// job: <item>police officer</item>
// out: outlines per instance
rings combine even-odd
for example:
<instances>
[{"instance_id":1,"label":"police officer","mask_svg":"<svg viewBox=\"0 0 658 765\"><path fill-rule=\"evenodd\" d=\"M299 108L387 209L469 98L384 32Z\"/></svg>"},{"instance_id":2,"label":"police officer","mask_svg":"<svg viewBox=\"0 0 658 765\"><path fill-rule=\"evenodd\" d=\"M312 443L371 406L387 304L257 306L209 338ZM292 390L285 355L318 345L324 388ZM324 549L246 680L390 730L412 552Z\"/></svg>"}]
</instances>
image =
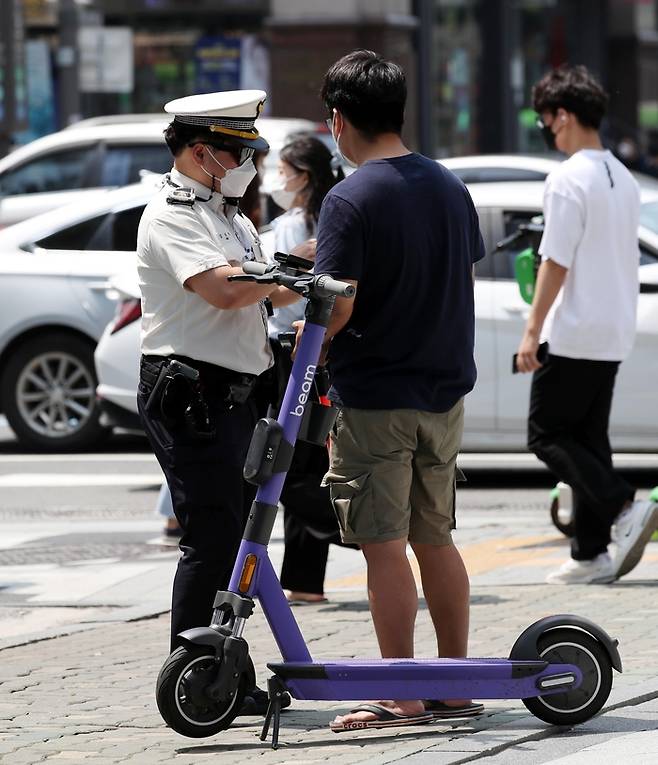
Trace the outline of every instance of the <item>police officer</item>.
<instances>
[{"instance_id":1,"label":"police officer","mask_svg":"<svg viewBox=\"0 0 658 765\"><path fill-rule=\"evenodd\" d=\"M147 204L138 231L138 270L142 299L141 363L138 405L142 423L171 491L174 511L182 529L180 558L173 586L171 636L172 650L181 631L210 624L215 591L226 589L242 532L245 514L250 501L242 477L242 469L256 417L252 394L255 379L272 365L267 326L266 298L280 306L297 299L297 295L283 288L228 281L227 276L242 274L241 263L250 260L264 261L256 231L237 204L256 172L251 158L254 151L269 148L254 126L267 94L261 91L234 91L185 97L166 104L165 111L174 116L164 135L175 162L160 192Z\"/></svg>"}]
</instances>

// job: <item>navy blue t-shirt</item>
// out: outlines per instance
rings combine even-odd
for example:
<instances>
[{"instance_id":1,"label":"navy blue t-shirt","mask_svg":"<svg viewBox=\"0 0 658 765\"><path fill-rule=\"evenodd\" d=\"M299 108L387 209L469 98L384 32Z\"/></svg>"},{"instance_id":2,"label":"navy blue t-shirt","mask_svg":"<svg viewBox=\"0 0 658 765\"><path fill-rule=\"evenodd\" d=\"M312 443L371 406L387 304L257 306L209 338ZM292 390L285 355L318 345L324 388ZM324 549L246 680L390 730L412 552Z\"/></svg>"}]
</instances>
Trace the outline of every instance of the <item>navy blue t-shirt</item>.
<instances>
[{"instance_id":1,"label":"navy blue t-shirt","mask_svg":"<svg viewBox=\"0 0 658 765\"><path fill-rule=\"evenodd\" d=\"M446 412L475 385L476 371L473 355L474 337L473 264L485 255L474 204L463 183L442 165L415 153L399 157L369 161L329 191L323 203L319 219L315 273L359 281L352 316L330 345L328 360L332 384L331 397L345 406L364 409L389 409L408 408L434 412Z\"/></svg>"}]
</instances>

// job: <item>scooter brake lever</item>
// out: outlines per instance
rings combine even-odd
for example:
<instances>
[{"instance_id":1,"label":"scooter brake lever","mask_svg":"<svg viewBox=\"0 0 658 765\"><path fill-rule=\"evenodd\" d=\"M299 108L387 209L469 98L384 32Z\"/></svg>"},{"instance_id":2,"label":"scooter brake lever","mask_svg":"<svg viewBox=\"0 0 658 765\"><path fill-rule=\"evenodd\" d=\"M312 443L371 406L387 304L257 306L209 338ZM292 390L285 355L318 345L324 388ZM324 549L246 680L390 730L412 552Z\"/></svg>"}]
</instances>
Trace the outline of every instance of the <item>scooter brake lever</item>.
<instances>
[{"instance_id":1,"label":"scooter brake lever","mask_svg":"<svg viewBox=\"0 0 658 765\"><path fill-rule=\"evenodd\" d=\"M275 283L274 279L270 275L266 274L261 276L251 275L244 274L246 275L232 275L227 277L227 281L257 282L263 284L271 284Z\"/></svg>"}]
</instances>

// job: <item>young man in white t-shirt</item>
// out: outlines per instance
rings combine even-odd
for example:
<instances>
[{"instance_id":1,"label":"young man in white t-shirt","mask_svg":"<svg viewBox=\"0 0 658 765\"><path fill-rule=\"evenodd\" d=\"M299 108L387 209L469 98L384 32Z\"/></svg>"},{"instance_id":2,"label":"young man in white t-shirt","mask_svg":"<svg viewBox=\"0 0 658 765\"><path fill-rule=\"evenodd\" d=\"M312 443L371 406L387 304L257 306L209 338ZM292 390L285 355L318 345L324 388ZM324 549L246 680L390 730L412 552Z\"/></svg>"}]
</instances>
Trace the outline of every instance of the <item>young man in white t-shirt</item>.
<instances>
[{"instance_id":1,"label":"young man in white t-shirt","mask_svg":"<svg viewBox=\"0 0 658 765\"><path fill-rule=\"evenodd\" d=\"M545 230L539 250L542 258L532 308L519 348L518 367L520 372L533 372L528 428L528 446L559 479L571 485L574 498L574 533L570 559L547 577L548 583L608 583L629 572L639 561L658 519L658 504L634 501L634 489L613 470L608 428L615 379L619 364L631 351L635 336L639 255L637 233L639 218L639 187L630 173L601 143L598 130L606 108L607 95L586 68L562 66L546 75L533 89L533 105L540 117L538 124L549 147L566 153L569 158L547 177L544 199ZM538 345L545 340L549 343L549 358L542 366L537 359ZM612 557L607 549L612 537L615 544Z\"/></svg>"}]
</instances>

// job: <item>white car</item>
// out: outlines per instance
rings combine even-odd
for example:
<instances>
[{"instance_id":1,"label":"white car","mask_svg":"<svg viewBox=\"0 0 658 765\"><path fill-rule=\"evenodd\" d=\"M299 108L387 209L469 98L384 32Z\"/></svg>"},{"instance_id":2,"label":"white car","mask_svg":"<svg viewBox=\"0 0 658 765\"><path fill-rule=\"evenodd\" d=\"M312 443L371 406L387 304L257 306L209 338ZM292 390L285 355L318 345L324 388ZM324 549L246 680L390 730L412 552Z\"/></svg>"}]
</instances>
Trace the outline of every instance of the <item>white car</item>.
<instances>
[{"instance_id":1,"label":"white car","mask_svg":"<svg viewBox=\"0 0 658 765\"><path fill-rule=\"evenodd\" d=\"M530 375L511 375L512 355L517 349L529 308L522 299L512 271L515 249L494 253L495 244L514 231L517 225L542 212L543 182L472 183L469 188L479 214L487 255L476 267L476 355L478 379L475 389L467 398L463 449L470 451L525 450ZM643 189L642 226L639 232L642 256L640 270L643 287L639 297L637 342L631 356L621 367L616 388L611 424L613 449L625 451L658 450L658 391L655 385L658 373L658 191ZM106 328L95 355L99 384L98 393L109 424L138 427L135 396L138 376L140 297L134 267L113 283L121 297L116 320Z\"/></svg>"},{"instance_id":2,"label":"white car","mask_svg":"<svg viewBox=\"0 0 658 765\"><path fill-rule=\"evenodd\" d=\"M510 181L508 182L543 181L546 177L563 159L557 155L490 154L492 155L470 155L439 159L438 161L454 173L466 184Z\"/></svg>"},{"instance_id":3,"label":"white car","mask_svg":"<svg viewBox=\"0 0 658 765\"><path fill-rule=\"evenodd\" d=\"M167 120L131 124L95 124L79 127L74 126L35 140L15 150L0 160L0 228L84 198L91 190L124 186L139 181L141 169L163 174L171 168L171 156L162 137Z\"/></svg>"},{"instance_id":4,"label":"white car","mask_svg":"<svg viewBox=\"0 0 658 765\"><path fill-rule=\"evenodd\" d=\"M115 310L116 296L108 293L109 275L135 262L136 232L142 210L161 182L161 176L150 175L139 184L121 189L91 193L74 205L47 213L0 231L0 407L19 440L30 447L55 451L81 449L91 445L102 436L95 393L96 381L92 354L96 343Z\"/></svg>"},{"instance_id":5,"label":"white car","mask_svg":"<svg viewBox=\"0 0 658 765\"><path fill-rule=\"evenodd\" d=\"M138 182L143 170L162 174L172 167L172 158L164 140L163 132L169 121L165 115L116 115L86 120L18 148L0 160L0 229L33 216L82 199L92 190L119 187ZM318 125L310 120L262 117L258 122L259 130L272 147L265 159L264 185L270 186L275 182L278 153L291 134L318 130Z\"/></svg>"}]
</instances>

